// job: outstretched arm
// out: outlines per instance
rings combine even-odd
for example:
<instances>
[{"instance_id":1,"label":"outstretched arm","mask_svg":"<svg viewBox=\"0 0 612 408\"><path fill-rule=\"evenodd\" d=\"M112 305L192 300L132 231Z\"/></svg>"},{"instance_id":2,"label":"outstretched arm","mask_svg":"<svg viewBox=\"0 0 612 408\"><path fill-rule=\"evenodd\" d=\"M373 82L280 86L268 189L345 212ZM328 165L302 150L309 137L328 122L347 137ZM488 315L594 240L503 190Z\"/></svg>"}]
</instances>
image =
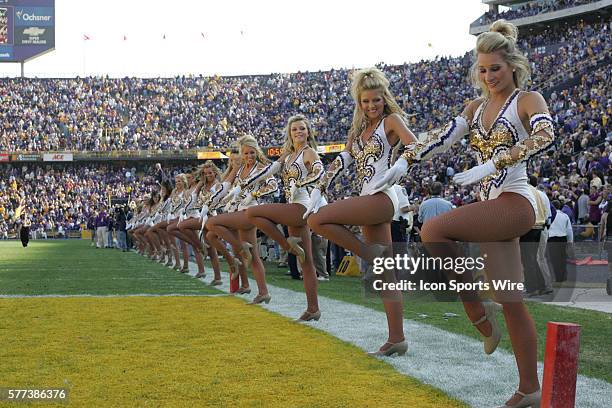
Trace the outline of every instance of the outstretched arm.
<instances>
[{"instance_id":1,"label":"outstretched arm","mask_svg":"<svg viewBox=\"0 0 612 408\"><path fill-rule=\"evenodd\" d=\"M298 180L295 187L307 187L313 185L319 181L325 172L324 166L319 157L317 153L313 149L309 148L304 151L304 161L308 169L310 169L308 174L302 180Z\"/></svg>"},{"instance_id":2,"label":"outstretched arm","mask_svg":"<svg viewBox=\"0 0 612 408\"><path fill-rule=\"evenodd\" d=\"M266 165L266 166L259 170L257 170L240 185L243 190L246 186L259 181L263 179L268 179L278 173L281 169L285 160L290 153L283 150L281 156L275 161Z\"/></svg>"},{"instance_id":3,"label":"outstretched arm","mask_svg":"<svg viewBox=\"0 0 612 408\"><path fill-rule=\"evenodd\" d=\"M550 114L546 103L543 97L538 92L530 92L519 100L519 116L529 117L530 137L520 141L511 148L498 154L492 158L497 170L522 162L526 162L533 156L538 154L550 146L554 140L554 122Z\"/></svg>"},{"instance_id":4,"label":"outstretched arm","mask_svg":"<svg viewBox=\"0 0 612 408\"><path fill-rule=\"evenodd\" d=\"M214 209L218 207L221 201L229 192L231 187L231 182L225 181L222 183L217 185L215 189L213 186L214 190L215 191L211 190L211 194L209 198L205 204L206 207L210 209Z\"/></svg>"},{"instance_id":5,"label":"outstretched arm","mask_svg":"<svg viewBox=\"0 0 612 408\"><path fill-rule=\"evenodd\" d=\"M243 206L247 206L253 199L257 199L261 197L275 193L278 189L278 183L274 176L269 176L260 188L246 196L243 200L242 203Z\"/></svg>"},{"instance_id":6,"label":"outstretched arm","mask_svg":"<svg viewBox=\"0 0 612 408\"><path fill-rule=\"evenodd\" d=\"M339 154L328 166L324 173L320 176L319 180L316 184L316 189L322 192L326 191L339 174L343 173L350 165L354 160L348 149Z\"/></svg>"},{"instance_id":7,"label":"outstretched arm","mask_svg":"<svg viewBox=\"0 0 612 408\"><path fill-rule=\"evenodd\" d=\"M469 134L469 125L476 109L483 101L478 99L473 101L465 108L461 114L453 119L440 129L428 132L423 141L417 141L413 145L408 147L402 156L408 162L425 160L431 157L435 154L445 152L455 143L464 137Z\"/></svg>"}]
</instances>

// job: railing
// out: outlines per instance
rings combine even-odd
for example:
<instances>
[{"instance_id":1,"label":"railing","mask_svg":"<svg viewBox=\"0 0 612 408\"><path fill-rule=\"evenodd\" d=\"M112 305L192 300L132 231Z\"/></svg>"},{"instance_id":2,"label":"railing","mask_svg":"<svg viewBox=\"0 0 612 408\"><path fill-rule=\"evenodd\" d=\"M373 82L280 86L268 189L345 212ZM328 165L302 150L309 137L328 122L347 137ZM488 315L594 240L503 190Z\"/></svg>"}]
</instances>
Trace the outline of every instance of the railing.
<instances>
[{"instance_id":1,"label":"railing","mask_svg":"<svg viewBox=\"0 0 612 408\"><path fill-rule=\"evenodd\" d=\"M524 6L499 13L493 16L488 17L486 13L481 16L469 25L472 26L489 24L498 19L504 19L509 21L524 18L533 17L542 14L565 10L569 8L578 7L594 3L595 3L599 0L590 0L588 1L582 1L579 3L566 4L559 8L551 8L555 4L550 4L546 5L541 3L537 4L533 2L528 4L535 8L529 8ZM513 15L512 12L516 12L527 11L529 12L521 15Z\"/></svg>"},{"instance_id":2,"label":"railing","mask_svg":"<svg viewBox=\"0 0 612 408\"><path fill-rule=\"evenodd\" d=\"M533 85L531 89L542 91L556 86L583 73L583 69L588 68L590 66L595 67L603 63L609 62L612 56L612 51L608 50L607 54L591 57L581 61L572 66L571 69L561 72L549 77L545 80Z\"/></svg>"},{"instance_id":3,"label":"railing","mask_svg":"<svg viewBox=\"0 0 612 408\"><path fill-rule=\"evenodd\" d=\"M573 4L565 8L553 10L549 9L539 11L531 15L511 17L505 16L501 13L493 17L493 21L484 18L486 14L484 14L470 24L470 34L477 35L488 30L490 24L497 19L505 19L510 21L518 27L547 22L551 21L588 13L604 9L612 4L612 0L600 0L591 2L584 4Z\"/></svg>"}]
</instances>

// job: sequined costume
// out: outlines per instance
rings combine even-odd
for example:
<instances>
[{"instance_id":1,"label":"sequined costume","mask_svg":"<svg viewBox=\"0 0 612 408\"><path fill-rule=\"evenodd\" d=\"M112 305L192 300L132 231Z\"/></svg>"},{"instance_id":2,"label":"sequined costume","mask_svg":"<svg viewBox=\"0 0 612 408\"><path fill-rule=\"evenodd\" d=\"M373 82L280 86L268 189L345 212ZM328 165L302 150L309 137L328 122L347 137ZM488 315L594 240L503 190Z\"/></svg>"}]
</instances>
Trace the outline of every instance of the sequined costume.
<instances>
[{"instance_id":1,"label":"sequined costume","mask_svg":"<svg viewBox=\"0 0 612 408\"><path fill-rule=\"evenodd\" d=\"M537 205L528 186L526 168L528 159L546 149L553 141L553 120L548 114L535 114L530 119L532 130L532 137L524 127L518 113L518 101L520 92L517 88L509 97L488 131L484 127L482 123L482 116L488 101L486 100L476 109L470 128L470 145L477 155L478 164L481 164L492 158L498 171L480 181L480 195L482 200L488 200L496 198L503 192L515 192L527 198L536 212ZM520 153L518 160L513 160L508 151L514 146L518 146ZM543 130L545 135L537 134ZM533 145L528 147L526 141Z\"/></svg>"},{"instance_id":2,"label":"sequined costume","mask_svg":"<svg viewBox=\"0 0 612 408\"><path fill-rule=\"evenodd\" d=\"M160 222L166 220L172 206L172 202L171 198L167 198L163 203L161 207L158 212L159 218L160 219L156 222Z\"/></svg>"},{"instance_id":3,"label":"sequined costume","mask_svg":"<svg viewBox=\"0 0 612 408\"><path fill-rule=\"evenodd\" d=\"M172 206L170 211L167 216L167 221L169 222L174 219L179 218L183 209L184 205L184 194L186 193L186 189L185 191L177 193L172 199Z\"/></svg>"},{"instance_id":4,"label":"sequined costume","mask_svg":"<svg viewBox=\"0 0 612 408\"><path fill-rule=\"evenodd\" d=\"M202 208L206 205L211 202L211 197L216 193L218 189L221 189L221 184L215 181L209 188L203 185L199 192L186 209L186 214L187 218L199 218L201 214ZM217 213L213 210L209 210L210 215L214 215Z\"/></svg>"},{"instance_id":5,"label":"sequined costume","mask_svg":"<svg viewBox=\"0 0 612 408\"><path fill-rule=\"evenodd\" d=\"M224 208L224 212L231 212L244 210L250 207L260 204L260 198L267 195L272 194L278 190L278 184L274 176L260 177L254 177L254 175L261 176L262 172L266 171L267 166L261 163L256 163L247 174L242 175L245 165L241 166L233 182L232 187L241 186L241 192L229 201ZM252 200L245 207L242 203L248 195L252 195Z\"/></svg>"},{"instance_id":6,"label":"sequined costume","mask_svg":"<svg viewBox=\"0 0 612 408\"><path fill-rule=\"evenodd\" d=\"M347 154L338 156L331 167L321 179L319 187L323 192L329 186L335 177L347 167L354 160L356 168L358 179L361 184L360 196L370 195L381 192L388 196L393 204L394 212L398 211L398 198L394 188L389 187L381 191L376 190L374 186L385 177L385 173L390 169L392 159L393 149L399 142L392 146L389 142L384 127L384 122L385 118L382 118L372 135L364 144L360 136L354 139L349 153L351 158L347 160Z\"/></svg>"},{"instance_id":7,"label":"sequined costume","mask_svg":"<svg viewBox=\"0 0 612 408\"><path fill-rule=\"evenodd\" d=\"M465 118L460 116L456 118L439 132L430 134L425 141L416 144L402 155L408 161L425 159L435 152L446 150L456 141L469 134L469 143L472 149L476 152L478 164L482 164L491 159L495 165L497 172L480 180L480 195L482 200L488 200L496 198L503 192L514 192L526 197L535 210L536 203L527 184L526 166L528 159L550 146L554 138L553 121L549 114L539 113L532 115L530 119L531 135L524 127L518 112L518 101L521 91L517 89L510 94L490 128L487 132L482 123L482 116L489 100L484 100L477 108L469 127L465 127ZM516 159L512 158L509 151L513 146L520 153Z\"/></svg>"},{"instance_id":8,"label":"sequined costume","mask_svg":"<svg viewBox=\"0 0 612 408\"><path fill-rule=\"evenodd\" d=\"M323 163L319 160L314 161L311 166L311 170L309 173L304 161L304 152L309 147L303 147L297 154L294 160L290 162L290 156L285 158L283 169L281 176L283 180L285 196L287 203L296 203L307 207L310 199L308 188L318 182L324 173ZM294 185L296 190L292 198L291 190Z\"/></svg>"}]
</instances>

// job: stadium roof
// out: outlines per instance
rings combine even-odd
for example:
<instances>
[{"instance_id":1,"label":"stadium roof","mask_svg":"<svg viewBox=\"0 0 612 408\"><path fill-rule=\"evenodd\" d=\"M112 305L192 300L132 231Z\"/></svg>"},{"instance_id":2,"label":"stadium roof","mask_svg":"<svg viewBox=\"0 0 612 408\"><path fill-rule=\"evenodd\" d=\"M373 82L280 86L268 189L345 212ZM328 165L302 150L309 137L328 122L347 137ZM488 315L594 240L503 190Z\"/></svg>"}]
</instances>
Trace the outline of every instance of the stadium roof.
<instances>
[{"instance_id":1,"label":"stadium roof","mask_svg":"<svg viewBox=\"0 0 612 408\"><path fill-rule=\"evenodd\" d=\"M521 3L525 3L525 0L482 0L482 3L489 5L498 5L507 6L516 4Z\"/></svg>"}]
</instances>

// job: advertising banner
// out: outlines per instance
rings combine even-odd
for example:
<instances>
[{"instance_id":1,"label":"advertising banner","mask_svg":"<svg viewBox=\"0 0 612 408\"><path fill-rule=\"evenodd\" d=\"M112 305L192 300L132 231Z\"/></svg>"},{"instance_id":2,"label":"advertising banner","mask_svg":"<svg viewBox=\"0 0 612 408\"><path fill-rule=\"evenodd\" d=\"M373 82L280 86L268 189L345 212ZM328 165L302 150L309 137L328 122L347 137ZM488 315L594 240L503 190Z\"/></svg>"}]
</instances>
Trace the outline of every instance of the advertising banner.
<instances>
[{"instance_id":1,"label":"advertising banner","mask_svg":"<svg viewBox=\"0 0 612 408\"><path fill-rule=\"evenodd\" d=\"M44 154L43 157L43 161L48 162L72 162L73 160L73 154L71 153L54 153L52 154Z\"/></svg>"},{"instance_id":2,"label":"advertising banner","mask_svg":"<svg viewBox=\"0 0 612 408\"><path fill-rule=\"evenodd\" d=\"M12 156L12 161L21 161L28 162L39 161L40 156L37 154L16 154Z\"/></svg>"},{"instance_id":3,"label":"advertising banner","mask_svg":"<svg viewBox=\"0 0 612 408\"><path fill-rule=\"evenodd\" d=\"M55 0L0 0L0 62L23 62L54 49L55 41Z\"/></svg>"},{"instance_id":4,"label":"advertising banner","mask_svg":"<svg viewBox=\"0 0 612 408\"><path fill-rule=\"evenodd\" d=\"M345 148L346 145L342 143L343 144L334 144L322 146L318 146L317 152L320 154L337 153L342 152Z\"/></svg>"},{"instance_id":5,"label":"advertising banner","mask_svg":"<svg viewBox=\"0 0 612 408\"><path fill-rule=\"evenodd\" d=\"M196 157L200 160L212 160L225 159L228 157L227 156L220 152L214 151L206 151L202 152L198 152Z\"/></svg>"}]
</instances>

